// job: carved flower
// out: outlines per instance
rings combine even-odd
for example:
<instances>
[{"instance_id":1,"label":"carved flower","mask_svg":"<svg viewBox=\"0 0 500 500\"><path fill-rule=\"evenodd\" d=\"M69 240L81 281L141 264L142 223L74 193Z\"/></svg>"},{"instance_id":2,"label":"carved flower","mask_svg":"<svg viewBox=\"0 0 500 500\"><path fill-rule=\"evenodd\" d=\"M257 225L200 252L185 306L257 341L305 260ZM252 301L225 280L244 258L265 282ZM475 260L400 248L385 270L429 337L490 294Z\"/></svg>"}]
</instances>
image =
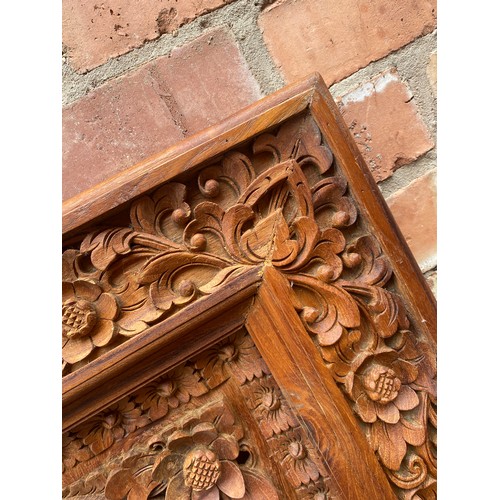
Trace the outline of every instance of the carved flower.
<instances>
[{"instance_id":1,"label":"carved flower","mask_svg":"<svg viewBox=\"0 0 500 500\"><path fill-rule=\"evenodd\" d=\"M286 473L290 481L295 488L308 484L311 480L316 481L320 476L320 472L317 465L313 460L313 451L304 443L302 438L298 432L291 432L286 435L282 442L282 463L285 467Z\"/></svg>"},{"instance_id":2,"label":"carved flower","mask_svg":"<svg viewBox=\"0 0 500 500\"><path fill-rule=\"evenodd\" d=\"M185 365L172 370L164 377L147 386L139 392L135 399L141 406L143 410L149 410L149 415L152 420L156 420L167 414L170 408L177 408L182 403L186 403L190 400L191 396L199 396L206 393L208 390L192 367Z\"/></svg>"},{"instance_id":3,"label":"carved flower","mask_svg":"<svg viewBox=\"0 0 500 500\"><path fill-rule=\"evenodd\" d=\"M330 492L328 487L323 484L318 485L313 483L307 487L307 499L312 500L327 500L334 497Z\"/></svg>"},{"instance_id":4,"label":"carved flower","mask_svg":"<svg viewBox=\"0 0 500 500\"><path fill-rule=\"evenodd\" d=\"M374 423L378 418L387 423L394 424L400 420L400 410L411 410L419 404L418 395L409 385L418 377L418 369L408 361L398 358L398 354L394 351L375 355L367 358L355 375L353 386L353 398L356 403L356 410L364 422Z\"/></svg>"},{"instance_id":5,"label":"carved flower","mask_svg":"<svg viewBox=\"0 0 500 500\"><path fill-rule=\"evenodd\" d=\"M124 399L108 408L92 418L78 430L78 437L82 438L84 444L89 446L92 452L97 455L113 445L115 441L122 438L127 434L149 423L149 418L145 415L143 415L139 407L135 407L134 403L126 399Z\"/></svg>"},{"instance_id":6,"label":"carved flower","mask_svg":"<svg viewBox=\"0 0 500 500\"><path fill-rule=\"evenodd\" d=\"M268 479L258 472L238 463L240 452L239 442L244 435L242 426L234 420L234 416L223 402L209 407L201 414L191 416L184 423L182 430L175 430L166 440L163 433L151 436L149 449L142 448L139 454L132 454L121 462L119 468L110 474L105 491L106 498L113 500L156 498L163 491L166 499L184 500L253 499L278 500L276 490Z\"/></svg>"},{"instance_id":7,"label":"carved flower","mask_svg":"<svg viewBox=\"0 0 500 500\"><path fill-rule=\"evenodd\" d=\"M242 332L234 336L229 337L229 341L221 342L210 348L201 356L197 359L195 365L197 369L200 369L210 388L215 387L228 378L227 370L229 368L237 380L242 384L247 381L251 381L254 377L260 377L270 372L258 352L250 336Z\"/></svg>"},{"instance_id":8,"label":"carved flower","mask_svg":"<svg viewBox=\"0 0 500 500\"><path fill-rule=\"evenodd\" d=\"M279 389L266 380L260 380L258 386L255 390L253 396L255 406L254 411L259 420L261 426L261 430L265 437L270 437L297 425L295 419L286 406L280 394Z\"/></svg>"},{"instance_id":9,"label":"carved flower","mask_svg":"<svg viewBox=\"0 0 500 500\"><path fill-rule=\"evenodd\" d=\"M100 286L89 281L79 280L72 282L63 282L62 299L62 356L65 361L72 364L82 360L88 356L96 346L100 347L108 344L115 333L114 321L118 315L119 309L115 298L111 294L103 292Z\"/></svg>"},{"instance_id":10,"label":"carved flower","mask_svg":"<svg viewBox=\"0 0 500 500\"><path fill-rule=\"evenodd\" d=\"M153 467L152 478L156 481L168 481L166 492L166 498L174 498L178 500L218 500L222 493L231 499L241 499L245 494L245 482L242 473L235 461L239 454L239 445L237 439L229 434L219 433L212 423L203 422L198 424L190 431L179 430L173 433L169 438L166 451L159 456Z\"/></svg>"},{"instance_id":11,"label":"carved flower","mask_svg":"<svg viewBox=\"0 0 500 500\"><path fill-rule=\"evenodd\" d=\"M79 439L74 435L70 433L65 433L62 437L62 456L63 472L74 467L77 462L82 462L88 460L92 455L88 447L84 446L81 439Z\"/></svg>"}]
</instances>

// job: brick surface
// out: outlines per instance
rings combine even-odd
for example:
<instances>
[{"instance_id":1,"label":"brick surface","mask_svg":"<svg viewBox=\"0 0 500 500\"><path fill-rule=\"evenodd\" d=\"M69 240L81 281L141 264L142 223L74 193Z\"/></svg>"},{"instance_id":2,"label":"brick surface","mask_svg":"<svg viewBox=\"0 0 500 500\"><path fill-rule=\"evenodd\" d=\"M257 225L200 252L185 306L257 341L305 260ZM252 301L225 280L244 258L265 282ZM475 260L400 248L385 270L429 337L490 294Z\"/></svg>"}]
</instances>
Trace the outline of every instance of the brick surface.
<instances>
[{"instance_id":1,"label":"brick surface","mask_svg":"<svg viewBox=\"0 0 500 500\"><path fill-rule=\"evenodd\" d=\"M128 75L109 82L63 110L63 198L66 199L94 185L112 175L166 148L182 138L217 122L262 97L260 91L231 35L222 30L213 30L190 44L172 52L170 56L159 58Z\"/></svg>"},{"instance_id":2,"label":"brick surface","mask_svg":"<svg viewBox=\"0 0 500 500\"><path fill-rule=\"evenodd\" d=\"M76 0L63 0L62 39L70 64L75 70L82 72L97 67L111 58L125 53L165 33L171 33L183 25L201 15L207 13L233 1L234 0L205 0L201 2L197 0L143 0L139 3L128 0L107 0L99 2Z\"/></svg>"},{"instance_id":3,"label":"brick surface","mask_svg":"<svg viewBox=\"0 0 500 500\"><path fill-rule=\"evenodd\" d=\"M272 56L288 82L294 81L314 71L319 71L328 85L337 82L370 63L400 48L419 36L433 31L436 26L436 0L400 0L396 2L388 0L362 0L355 2L348 0L290 0L282 2L277 2L266 9L258 20L266 43Z\"/></svg>"},{"instance_id":4,"label":"brick surface","mask_svg":"<svg viewBox=\"0 0 500 500\"><path fill-rule=\"evenodd\" d=\"M379 75L345 95L338 102L346 122L377 183L391 176L394 171L401 166L411 162L432 148L434 144L425 125L422 120L412 99L412 95L409 89L400 79L396 71L392 69Z\"/></svg>"},{"instance_id":5,"label":"brick surface","mask_svg":"<svg viewBox=\"0 0 500 500\"><path fill-rule=\"evenodd\" d=\"M407 186L389 197L387 202L408 244L423 272L430 270L436 266L437 223L436 210L436 171L434 170L412 182Z\"/></svg>"}]
</instances>

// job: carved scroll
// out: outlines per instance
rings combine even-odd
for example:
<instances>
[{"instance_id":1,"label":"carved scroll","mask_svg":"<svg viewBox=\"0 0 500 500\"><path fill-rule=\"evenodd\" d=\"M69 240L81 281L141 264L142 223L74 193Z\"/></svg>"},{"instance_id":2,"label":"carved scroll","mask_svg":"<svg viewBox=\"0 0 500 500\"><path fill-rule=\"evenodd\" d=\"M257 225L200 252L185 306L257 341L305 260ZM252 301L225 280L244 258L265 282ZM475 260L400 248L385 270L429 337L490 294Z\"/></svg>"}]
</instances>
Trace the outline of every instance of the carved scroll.
<instances>
[{"instance_id":1,"label":"carved scroll","mask_svg":"<svg viewBox=\"0 0 500 500\"><path fill-rule=\"evenodd\" d=\"M433 347L415 330L379 241L360 216L344 175L310 113L304 113L198 169L191 179L166 183L130 204L125 225L104 227L85 236L78 246L63 253L63 373L72 372L197 300L214 293L251 266L271 266L288 279L295 308L336 384L340 387L359 424L399 498L413 498L433 489L436 478L436 374ZM232 376L241 384L248 406L261 431L300 497L328 498L328 475L323 471L263 362L244 359L249 336L240 336L228 344L214 345L196 360L182 366L86 422L78 431L65 436L65 465L72 466L109 448L119 439L167 415L171 409L203 395ZM226 407L217 425L204 413L161 440L155 449L129 456L106 483L105 498L148 498L164 491L176 498L204 498L202 491L216 491L229 498L250 498L253 490L273 499L273 488L265 477L237 465L242 436Z\"/></svg>"}]
</instances>

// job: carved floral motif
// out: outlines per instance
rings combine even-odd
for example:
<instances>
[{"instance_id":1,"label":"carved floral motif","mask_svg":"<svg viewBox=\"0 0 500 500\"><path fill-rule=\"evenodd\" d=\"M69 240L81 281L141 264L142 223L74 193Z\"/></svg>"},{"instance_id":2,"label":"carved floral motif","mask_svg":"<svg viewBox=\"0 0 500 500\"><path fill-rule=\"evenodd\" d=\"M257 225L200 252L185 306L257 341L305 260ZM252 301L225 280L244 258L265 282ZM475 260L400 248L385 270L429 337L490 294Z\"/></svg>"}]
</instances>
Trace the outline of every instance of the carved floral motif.
<instances>
[{"instance_id":1,"label":"carved floral motif","mask_svg":"<svg viewBox=\"0 0 500 500\"><path fill-rule=\"evenodd\" d=\"M295 488L317 481L321 475L319 467L320 462L314 451L304 440L299 432L295 430L291 430L280 436L280 449L281 461L287 476L291 483Z\"/></svg>"},{"instance_id":2,"label":"carved floral motif","mask_svg":"<svg viewBox=\"0 0 500 500\"><path fill-rule=\"evenodd\" d=\"M435 368L427 353L425 342L415 337L401 299L391 288L392 271L375 237L367 234L348 191L348 186L311 115L302 115L286 122L274 133L260 134L244 152L233 150L198 172L196 186L171 182L132 202L127 227L112 227L87 235L78 249L70 249L63 254L64 270L63 334L64 358L70 366L88 357L94 348L104 349L126 340L192 302L216 291L251 266L272 265L288 279L301 320L315 342L336 383L342 388L397 492L403 497L430 486L435 477ZM232 375L242 384L267 374L266 367L247 354L253 347L245 336L235 336L232 342L214 345L194 363L211 389ZM143 409L156 418L187 398L189 393L175 388L172 380L150 388L139 397ZM114 420L111 415L99 418L85 442L100 450L119 437L135 419ZM272 387L263 385L255 409L275 434L291 423L282 416ZM298 443L287 449L286 459L293 471L296 484L317 474ZM195 396L199 387L185 371L185 384ZM204 454L206 463L218 464L210 454ZM212 487L224 476L219 464L219 477Z\"/></svg>"},{"instance_id":3,"label":"carved floral motif","mask_svg":"<svg viewBox=\"0 0 500 500\"><path fill-rule=\"evenodd\" d=\"M70 469L75 466L77 462L82 462L87 460L92 457L92 453L88 447L83 444L82 440L78 438L72 433L67 433L62 436L62 464L63 472L68 469Z\"/></svg>"},{"instance_id":4,"label":"carved floral motif","mask_svg":"<svg viewBox=\"0 0 500 500\"><path fill-rule=\"evenodd\" d=\"M82 440L84 444L89 446L90 450L96 455L111 446L115 441L124 437L126 433L130 433L150 422L148 417L127 398L111 406L102 412L91 418L78 428L78 435Z\"/></svg>"},{"instance_id":5,"label":"carved floral motif","mask_svg":"<svg viewBox=\"0 0 500 500\"><path fill-rule=\"evenodd\" d=\"M296 420L291 412L278 387L268 379L260 379L257 386L253 390L253 413L258 421L263 435L268 438L274 434L278 434L291 428L299 426Z\"/></svg>"},{"instance_id":6,"label":"carved floral motif","mask_svg":"<svg viewBox=\"0 0 500 500\"><path fill-rule=\"evenodd\" d=\"M70 432L63 434L63 468L70 468L109 448L116 442L122 439L132 432L164 417L171 411L190 401L193 397L198 398L227 379L231 372L242 383L255 377L262 377L268 370L249 335L240 332L217 344L193 360L194 366L189 362L175 368L138 391L96 415Z\"/></svg>"},{"instance_id":7,"label":"carved floral motif","mask_svg":"<svg viewBox=\"0 0 500 500\"><path fill-rule=\"evenodd\" d=\"M211 388L215 387L228 378L232 374L240 384L263 376L263 374L269 374L269 370L260 356L257 352L251 337L243 332L231 336L226 340L218 343L208 349L200 356L195 360L195 367L199 369L207 384Z\"/></svg>"},{"instance_id":8,"label":"carved floral motif","mask_svg":"<svg viewBox=\"0 0 500 500\"><path fill-rule=\"evenodd\" d=\"M115 326L114 322L119 312L117 301L113 295L105 292L97 283L81 280L76 280L72 282L63 282L62 295L62 355L64 362L75 363L87 357L95 347L104 346L110 342L115 332Z\"/></svg>"},{"instance_id":9,"label":"carved floral motif","mask_svg":"<svg viewBox=\"0 0 500 500\"><path fill-rule=\"evenodd\" d=\"M199 374L190 365L183 365L171 371L165 376L157 380L140 390L135 396L135 401L140 404L142 410L147 412L152 421L156 420L164 416L168 413L170 408L177 408L181 404L187 403L191 398L191 396L200 396L207 393L208 389L200 378Z\"/></svg>"},{"instance_id":10,"label":"carved floral motif","mask_svg":"<svg viewBox=\"0 0 500 500\"><path fill-rule=\"evenodd\" d=\"M271 482L260 472L241 465L237 461L241 447L240 442L244 435L243 428L236 420L226 404L218 404L200 412L199 416L189 418L180 428L151 440L149 451L131 456L125 460L120 468L109 476L104 493L109 500L134 499L146 499L165 490L165 498L173 498L181 500L206 500L224 498L232 499L249 498L264 498L272 500L278 500L278 496Z\"/></svg>"}]
</instances>

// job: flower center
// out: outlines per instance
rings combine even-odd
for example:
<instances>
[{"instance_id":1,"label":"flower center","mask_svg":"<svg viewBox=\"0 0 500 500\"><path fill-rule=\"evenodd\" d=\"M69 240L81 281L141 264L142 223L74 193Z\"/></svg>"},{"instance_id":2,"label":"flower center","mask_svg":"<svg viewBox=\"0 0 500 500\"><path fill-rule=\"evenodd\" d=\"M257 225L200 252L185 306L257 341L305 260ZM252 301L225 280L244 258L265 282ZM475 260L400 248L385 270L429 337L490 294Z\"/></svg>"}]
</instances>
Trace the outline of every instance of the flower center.
<instances>
[{"instance_id":1,"label":"flower center","mask_svg":"<svg viewBox=\"0 0 500 500\"><path fill-rule=\"evenodd\" d=\"M97 315L94 305L90 302L82 299L78 300L74 299L68 299L62 306L62 328L63 334L68 338L83 337L89 334L96 323Z\"/></svg>"},{"instance_id":2,"label":"flower center","mask_svg":"<svg viewBox=\"0 0 500 500\"><path fill-rule=\"evenodd\" d=\"M380 366L376 366L365 375L363 379L363 385L367 391L367 395L374 401L384 404L386 404L394 400L397 396L401 386L401 382L392 369Z\"/></svg>"},{"instance_id":3,"label":"flower center","mask_svg":"<svg viewBox=\"0 0 500 500\"><path fill-rule=\"evenodd\" d=\"M106 414L102 420L102 427L107 429L111 429L117 425L120 420L120 418L119 414L118 414L114 412Z\"/></svg>"},{"instance_id":4,"label":"flower center","mask_svg":"<svg viewBox=\"0 0 500 500\"><path fill-rule=\"evenodd\" d=\"M316 492L313 498L313 500L327 500L327 497L325 492L323 492L319 491L321 492Z\"/></svg>"},{"instance_id":5,"label":"flower center","mask_svg":"<svg viewBox=\"0 0 500 500\"><path fill-rule=\"evenodd\" d=\"M289 444L288 449L289 452L292 457L296 459L301 459L305 458L306 454L306 450L305 449L301 443L297 441L294 441Z\"/></svg>"},{"instance_id":6,"label":"flower center","mask_svg":"<svg viewBox=\"0 0 500 500\"><path fill-rule=\"evenodd\" d=\"M196 491L207 490L214 486L219 478L221 465L216 455L212 451L207 448L198 448L189 452L185 459L183 467L183 472L185 485Z\"/></svg>"},{"instance_id":7,"label":"flower center","mask_svg":"<svg viewBox=\"0 0 500 500\"><path fill-rule=\"evenodd\" d=\"M270 391L265 392L262 397L262 404L269 410L274 411L279 409L280 407L280 401L276 394L274 390L270 390Z\"/></svg>"},{"instance_id":8,"label":"flower center","mask_svg":"<svg viewBox=\"0 0 500 500\"><path fill-rule=\"evenodd\" d=\"M238 352L234 345L230 344L223 346L220 353L220 357L225 361L232 361L237 357L238 353Z\"/></svg>"},{"instance_id":9,"label":"flower center","mask_svg":"<svg viewBox=\"0 0 500 500\"><path fill-rule=\"evenodd\" d=\"M174 381L170 380L166 380L158 385L157 391L158 395L162 397L167 398L173 395L177 388L176 384Z\"/></svg>"}]
</instances>

